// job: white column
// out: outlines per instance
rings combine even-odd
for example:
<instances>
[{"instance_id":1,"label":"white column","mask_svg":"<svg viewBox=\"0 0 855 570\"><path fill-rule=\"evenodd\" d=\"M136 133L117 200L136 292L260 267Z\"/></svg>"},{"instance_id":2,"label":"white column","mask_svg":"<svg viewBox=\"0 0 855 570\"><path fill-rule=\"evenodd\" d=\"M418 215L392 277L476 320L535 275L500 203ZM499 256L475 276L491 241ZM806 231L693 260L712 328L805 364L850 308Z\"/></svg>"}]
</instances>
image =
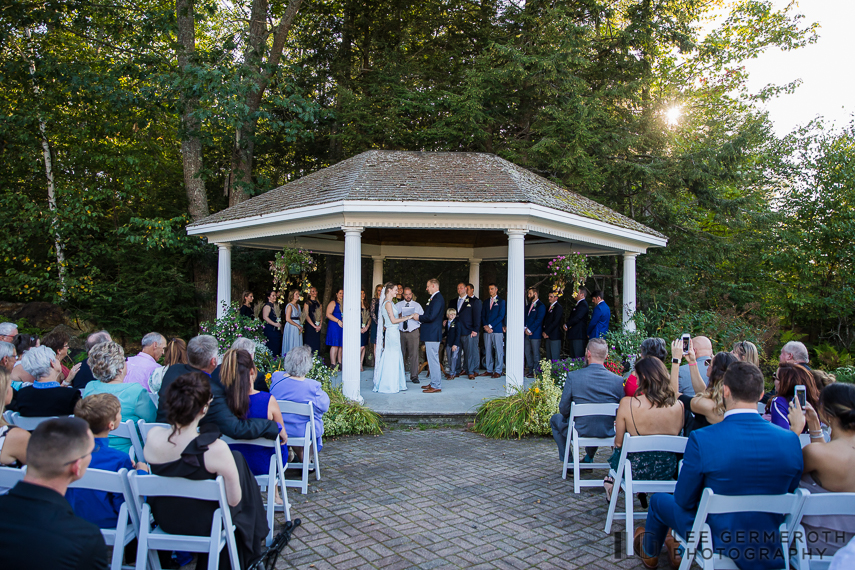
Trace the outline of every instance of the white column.
<instances>
[{"instance_id":1,"label":"white column","mask_svg":"<svg viewBox=\"0 0 855 570\"><path fill-rule=\"evenodd\" d=\"M218 246L218 268L217 291L217 310L216 314L218 319L224 315L226 309L231 302L231 244L225 243L221 243L216 245Z\"/></svg>"},{"instance_id":2,"label":"white column","mask_svg":"<svg viewBox=\"0 0 855 570\"><path fill-rule=\"evenodd\" d=\"M476 297L481 297L480 288L480 263L481 259L469 258L469 282L473 284Z\"/></svg>"},{"instance_id":3,"label":"white column","mask_svg":"<svg viewBox=\"0 0 855 570\"><path fill-rule=\"evenodd\" d=\"M626 252L623 257L624 258L623 271L623 326L626 331L635 331L636 327L635 322L630 320L636 309L636 258L638 254Z\"/></svg>"},{"instance_id":4,"label":"white column","mask_svg":"<svg viewBox=\"0 0 855 570\"><path fill-rule=\"evenodd\" d=\"M507 301L507 331L505 335L506 375L506 393L510 394L524 386L524 274L525 269L524 238L527 231L508 229L507 233L508 237L508 278Z\"/></svg>"},{"instance_id":5,"label":"white column","mask_svg":"<svg viewBox=\"0 0 855 570\"><path fill-rule=\"evenodd\" d=\"M369 292L372 299L373 297L375 288L378 284L383 286L383 268L384 256L372 256L373 262L373 273L370 291Z\"/></svg>"},{"instance_id":6,"label":"white column","mask_svg":"<svg viewBox=\"0 0 855 570\"><path fill-rule=\"evenodd\" d=\"M353 226L342 226L345 238L343 321L342 386L344 395L349 399L362 403L363 399L360 394L360 365L359 361L361 317L360 305L361 295L361 234L364 228Z\"/></svg>"}]
</instances>

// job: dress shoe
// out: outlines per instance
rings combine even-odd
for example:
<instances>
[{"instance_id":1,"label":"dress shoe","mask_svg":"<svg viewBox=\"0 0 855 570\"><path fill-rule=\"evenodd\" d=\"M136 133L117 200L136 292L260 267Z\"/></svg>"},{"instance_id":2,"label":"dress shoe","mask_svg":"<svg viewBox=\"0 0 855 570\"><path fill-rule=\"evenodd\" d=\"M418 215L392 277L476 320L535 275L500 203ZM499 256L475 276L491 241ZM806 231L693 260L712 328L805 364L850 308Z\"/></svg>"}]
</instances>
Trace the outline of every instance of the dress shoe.
<instances>
[{"instance_id":1,"label":"dress shoe","mask_svg":"<svg viewBox=\"0 0 855 570\"><path fill-rule=\"evenodd\" d=\"M416 384L420 384L420 380L416 379L412 379L414 380L411 380L411 382Z\"/></svg>"},{"instance_id":2,"label":"dress shoe","mask_svg":"<svg viewBox=\"0 0 855 570\"><path fill-rule=\"evenodd\" d=\"M640 526L634 531L633 547L636 554L641 560L644 567L650 570L656 569L658 566L658 556L652 557L645 557L643 549L643 539L645 532L645 526Z\"/></svg>"},{"instance_id":3,"label":"dress shoe","mask_svg":"<svg viewBox=\"0 0 855 570\"><path fill-rule=\"evenodd\" d=\"M681 548L677 540L669 533L665 539L664 544L666 548L671 566L676 570L678 569L681 563L682 559L680 548Z\"/></svg>"},{"instance_id":4,"label":"dress shoe","mask_svg":"<svg viewBox=\"0 0 855 570\"><path fill-rule=\"evenodd\" d=\"M439 393L443 390L439 389L430 388L428 389L423 391L423 393Z\"/></svg>"},{"instance_id":5,"label":"dress shoe","mask_svg":"<svg viewBox=\"0 0 855 570\"><path fill-rule=\"evenodd\" d=\"M467 377L471 380L475 379L476 377L476 375L475 374L471 374Z\"/></svg>"},{"instance_id":6,"label":"dress shoe","mask_svg":"<svg viewBox=\"0 0 855 570\"><path fill-rule=\"evenodd\" d=\"M486 371L477 375L480 376L491 376L492 374L490 372Z\"/></svg>"},{"instance_id":7,"label":"dress shoe","mask_svg":"<svg viewBox=\"0 0 855 570\"><path fill-rule=\"evenodd\" d=\"M536 377L532 374L528 374L524 376L527 378L532 378Z\"/></svg>"},{"instance_id":8,"label":"dress shoe","mask_svg":"<svg viewBox=\"0 0 855 570\"><path fill-rule=\"evenodd\" d=\"M493 373L491 374L491 378L497 379L495 378L500 378L501 375L498 373Z\"/></svg>"}]
</instances>

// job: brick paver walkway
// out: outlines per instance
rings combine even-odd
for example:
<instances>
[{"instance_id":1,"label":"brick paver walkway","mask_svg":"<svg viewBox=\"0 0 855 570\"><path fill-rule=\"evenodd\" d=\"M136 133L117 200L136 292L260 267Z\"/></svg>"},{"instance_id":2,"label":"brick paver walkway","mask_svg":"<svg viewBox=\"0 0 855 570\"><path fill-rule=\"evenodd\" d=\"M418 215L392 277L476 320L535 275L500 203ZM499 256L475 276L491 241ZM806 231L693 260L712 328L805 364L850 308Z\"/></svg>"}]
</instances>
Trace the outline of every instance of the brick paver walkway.
<instances>
[{"instance_id":1,"label":"brick paver walkway","mask_svg":"<svg viewBox=\"0 0 855 570\"><path fill-rule=\"evenodd\" d=\"M328 569L373 568L395 570L413 568L494 568L505 569L640 568L638 558L615 557L615 536L603 533L607 506L601 489L583 489L581 494L573 495L571 479L561 480L556 448L550 437L510 441L493 440L459 429L391 430L380 436L345 437L326 442L321 457L322 481L311 480L307 496L289 489L293 515L304 522L278 561L277 568ZM667 557L663 556L659 567L668 568ZM618 522L614 531L622 529L623 521Z\"/></svg>"}]
</instances>

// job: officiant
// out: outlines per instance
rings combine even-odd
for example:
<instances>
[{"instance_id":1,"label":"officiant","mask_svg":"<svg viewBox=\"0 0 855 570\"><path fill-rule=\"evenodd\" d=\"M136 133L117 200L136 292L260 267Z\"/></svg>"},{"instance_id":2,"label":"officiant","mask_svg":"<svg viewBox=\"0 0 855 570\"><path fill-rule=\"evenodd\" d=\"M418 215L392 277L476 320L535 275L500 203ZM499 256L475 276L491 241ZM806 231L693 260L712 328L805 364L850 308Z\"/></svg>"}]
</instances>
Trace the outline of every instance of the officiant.
<instances>
[{"instance_id":1,"label":"officiant","mask_svg":"<svg viewBox=\"0 0 855 570\"><path fill-rule=\"evenodd\" d=\"M409 371L411 382L419 384L419 365L420 323L416 320L409 320L399 324L403 360ZM414 300L413 293L411 287L405 287L403 291L403 300L396 303L395 307L401 317L406 317L413 314L423 315L424 311L421 305Z\"/></svg>"}]
</instances>

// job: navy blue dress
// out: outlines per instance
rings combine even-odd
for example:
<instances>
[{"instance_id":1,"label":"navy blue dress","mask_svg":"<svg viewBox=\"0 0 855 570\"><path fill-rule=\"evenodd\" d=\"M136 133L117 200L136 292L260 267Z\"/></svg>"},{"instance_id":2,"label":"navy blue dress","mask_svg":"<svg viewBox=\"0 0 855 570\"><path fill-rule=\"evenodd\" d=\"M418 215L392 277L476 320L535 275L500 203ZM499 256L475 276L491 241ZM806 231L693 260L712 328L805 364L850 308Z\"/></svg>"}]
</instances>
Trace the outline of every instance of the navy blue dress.
<instances>
[{"instance_id":1,"label":"navy blue dress","mask_svg":"<svg viewBox=\"0 0 855 570\"><path fill-rule=\"evenodd\" d=\"M275 452L273 448L262 447L242 444L231 444L230 447L233 451L239 451L244 457L253 475L268 475L270 459ZM268 411L269 401L272 396L269 392L260 392L249 396L249 408L247 414L247 418L257 418L268 419ZM288 454L288 450L287 445L281 445L283 461L287 462Z\"/></svg>"},{"instance_id":2,"label":"navy blue dress","mask_svg":"<svg viewBox=\"0 0 855 570\"><path fill-rule=\"evenodd\" d=\"M321 320L319 312L320 308L320 302L309 299L306 303L308 307L307 320L304 327L303 339L303 343L311 348L313 353L320 352L320 332L315 330L310 323L316 323Z\"/></svg>"},{"instance_id":3,"label":"navy blue dress","mask_svg":"<svg viewBox=\"0 0 855 570\"><path fill-rule=\"evenodd\" d=\"M280 330L265 321L263 332L267 340L266 345L269 350L276 356L279 355L282 347L282 336ZM270 309L268 317L272 322L278 322L278 318L275 313L273 303L268 302L263 306L271 308Z\"/></svg>"}]
</instances>

